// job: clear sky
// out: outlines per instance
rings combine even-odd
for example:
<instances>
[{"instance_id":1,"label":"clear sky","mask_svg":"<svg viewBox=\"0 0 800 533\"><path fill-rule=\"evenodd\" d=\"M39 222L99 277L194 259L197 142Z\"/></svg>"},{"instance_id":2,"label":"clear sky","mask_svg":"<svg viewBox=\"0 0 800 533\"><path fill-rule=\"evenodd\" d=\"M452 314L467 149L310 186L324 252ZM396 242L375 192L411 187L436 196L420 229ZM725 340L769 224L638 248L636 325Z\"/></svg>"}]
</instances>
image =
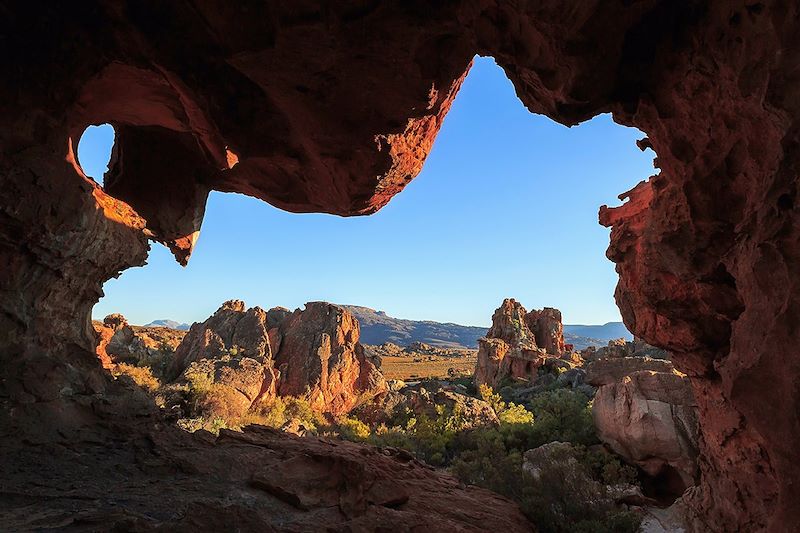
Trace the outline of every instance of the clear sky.
<instances>
[{"instance_id":1,"label":"clear sky","mask_svg":"<svg viewBox=\"0 0 800 533\"><path fill-rule=\"evenodd\" d=\"M526 110L503 71L490 58L477 58L443 125L422 173L375 216L344 218L328 215L287 213L247 196L212 192L197 247L187 268L180 267L163 245L153 244L147 267L130 269L104 286L105 296L94 309L96 319L120 311L135 325L164 317L187 323L204 320L225 300L236 298L266 308L278 305L294 308L315 300L362 305L385 311L391 316L479 325L490 325L492 313L505 297L514 297L529 309L547 306L561 308L565 323L599 324L621 319L612 296L617 279L613 264L605 257L610 232L596 222L599 205L619 205L616 197L653 173L653 151L641 152L634 143L643 133L615 124L607 114L569 129ZM79 144L79 159L86 173L101 181L114 135L110 125L88 130Z\"/></svg>"}]
</instances>

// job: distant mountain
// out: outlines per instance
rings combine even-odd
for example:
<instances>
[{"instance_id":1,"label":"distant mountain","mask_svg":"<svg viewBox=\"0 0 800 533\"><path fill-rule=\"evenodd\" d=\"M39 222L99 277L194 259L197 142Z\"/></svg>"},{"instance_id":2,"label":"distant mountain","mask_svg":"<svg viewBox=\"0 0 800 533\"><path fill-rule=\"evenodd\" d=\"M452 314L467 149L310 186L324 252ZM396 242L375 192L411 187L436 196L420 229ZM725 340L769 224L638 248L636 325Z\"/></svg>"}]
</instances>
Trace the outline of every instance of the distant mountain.
<instances>
[{"instance_id":1,"label":"distant mountain","mask_svg":"<svg viewBox=\"0 0 800 533\"><path fill-rule=\"evenodd\" d=\"M622 322L611 322L601 325L564 325L565 338L567 334L579 337L583 337L593 339L602 340L604 345L610 340L621 338L628 340L633 340L633 336L626 328Z\"/></svg>"},{"instance_id":2,"label":"distant mountain","mask_svg":"<svg viewBox=\"0 0 800 533\"><path fill-rule=\"evenodd\" d=\"M176 321L168 319L161 319L159 320L155 320L149 323L144 325L144 327L166 327L172 329L178 330L185 331L189 330L191 325L184 323L180 323Z\"/></svg>"},{"instance_id":3,"label":"distant mountain","mask_svg":"<svg viewBox=\"0 0 800 533\"><path fill-rule=\"evenodd\" d=\"M361 335L360 341L365 344L379 345L385 342L391 342L405 347L413 342L423 342L431 345L445 347L459 347L476 348L478 339L486 334L489 328L485 327L465 326L452 323L443 323L431 321L420 321L401 319L390 317L384 312L361 306L343 305L359 320Z\"/></svg>"},{"instance_id":4,"label":"distant mountain","mask_svg":"<svg viewBox=\"0 0 800 533\"><path fill-rule=\"evenodd\" d=\"M413 342L423 342L434 346L477 348L478 340L486 334L489 328L428 321L417 321L390 317L384 312L361 306L343 305L359 320L361 333L361 342L365 344L378 345L388 341L405 347ZM604 346L611 340L623 337L631 341L632 337L621 322L612 322L602 325L564 325L565 342L573 344L579 350L591 345Z\"/></svg>"}]
</instances>

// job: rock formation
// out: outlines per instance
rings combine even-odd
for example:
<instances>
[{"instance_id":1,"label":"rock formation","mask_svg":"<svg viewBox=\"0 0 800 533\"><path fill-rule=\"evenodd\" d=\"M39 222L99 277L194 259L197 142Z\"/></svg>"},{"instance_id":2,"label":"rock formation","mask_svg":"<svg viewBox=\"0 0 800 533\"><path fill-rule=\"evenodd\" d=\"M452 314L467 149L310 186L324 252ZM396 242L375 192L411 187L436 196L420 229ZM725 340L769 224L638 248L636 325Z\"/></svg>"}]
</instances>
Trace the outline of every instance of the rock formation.
<instances>
[{"instance_id":1,"label":"rock formation","mask_svg":"<svg viewBox=\"0 0 800 533\"><path fill-rule=\"evenodd\" d=\"M116 313L105 317L103 322L93 321L92 323L97 339L96 354L105 368L112 368L115 364L123 363L148 366L155 370L159 377L166 372L166 364L172 359L172 354L184 337L184 332L163 327L155 326L131 326L122 314Z\"/></svg>"},{"instance_id":2,"label":"rock formation","mask_svg":"<svg viewBox=\"0 0 800 533\"><path fill-rule=\"evenodd\" d=\"M636 338L631 342L621 338L615 340L609 341L607 346L599 347L591 346L581 351L580 355L583 360L588 361L605 358L626 357L646 357L670 360L671 356L667 351L650 345L640 339Z\"/></svg>"},{"instance_id":3,"label":"rock formation","mask_svg":"<svg viewBox=\"0 0 800 533\"><path fill-rule=\"evenodd\" d=\"M472 0L422 4L413 2L123 3L98 0L84 10L65 3L14 2L3 8L0 93L7 104L0 109L0 360L3 434L18 439L46 428L55 440L80 427L103 427L101 410L89 407L100 394L116 406L121 394L98 362L89 315L105 281L146 260L150 240L164 243L185 264L197 239L209 190L241 192L293 211L320 211L346 215L374 213L419 172L474 53L493 56L508 74L525 106L568 126L609 111L616 122L645 131L641 147L655 149L660 172L624 195L625 205L600 211L601 223L612 228L610 255L620 275L616 297L628 330L654 345L670 351L676 368L690 376L701 425L701 484L687 504L714 531L735 524L740 530L790 531L800 520L800 465L795 459L800 430L799 360L789 349L799 343L800 212L797 207L800 101L796 82L799 8L795 2L598 2L562 1L503 3ZM108 122L116 129L115 151L103 189L84 175L74 151L86 125ZM142 436L130 426L117 428L116 437ZM59 467L39 471L39 481Z\"/></svg>"},{"instance_id":4,"label":"rock formation","mask_svg":"<svg viewBox=\"0 0 800 533\"><path fill-rule=\"evenodd\" d=\"M275 336L278 347L275 356L275 363L280 372L278 391L280 395L306 397L313 407L336 414L349 411L356 403L386 390L386 386L382 376L373 361L366 357L363 347L359 344L359 324L345 308L322 302L307 303L304 310L298 310L288 316L279 324Z\"/></svg>"},{"instance_id":5,"label":"rock formation","mask_svg":"<svg viewBox=\"0 0 800 533\"><path fill-rule=\"evenodd\" d=\"M181 343L177 348L169 369L168 377L175 378L194 361L205 359L213 360L225 355L241 355L263 363L272 359L272 352L269 341L267 323L267 313L257 306L246 310L244 302L237 300L226 301L210 318L203 322L193 324Z\"/></svg>"},{"instance_id":6,"label":"rock formation","mask_svg":"<svg viewBox=\"0 0 800 533\"><path fill-rule=\"evenodd\" d=\"M537 345L542 348L549 354L561 354L565 352L565 345L561 312L557 309L546 307L541 310L533 310L526 315L526 321L529 325L530 330L534 333Z\"/></svg>"},{"instance_id":7,"label":"rock formation","mask_svg":"<svg viewBox=\"0 0 800 533\"><path fill-rule=\"evenodd\" d=\"M379 401L365 404L353 412L358 418L373 427L383 424L390 424L399 417L413 413L415 417L425 416L434 421L443 414L459 413L458 425L452 428L458 432L480 426L495 426L499 424L498 416L490 404L485 401L466 394L466 390L463 386L431 380L411 386L399 383L387 394L380 397Z\"/></svg>"},{"instance_id":8,"label":"rock formation","mask_svg":"<svg viewBox=\"0 0 800 533\"><path fill-rule=\"evenodd\" d=\"M104 368L109 369L113 366L113 362L107 351L107 347L115 332L110 328L99 322L93 321L92 325L96 339L96 346L95 351L99 360Z\"/></svg>"},{"instance_id":9,"label":"rock formation","mask_svg":"<svg viewBox=\"0 0 800 533\"><path fill-rule=\"evenodd\" d=\"M230 402L234 414L240 415L261 401L276 396L291 396L305 399L317 410L334 414L346 413L358 403L385 391L386 386L382 376L359 342L359 324L345 308L322 302L307 303L305 309L292 313L279 307L266 312L257 307L246 309L243 301L232 300L225 303L203 323L195 323L177 349L169 370L169 376L186 380L201 375L211 382L230 388Z\"/></svg>"},{"instance_id":10,"label":"rock formation","mask_svg":"<svg viewBox=\"0 0 800 533\"><path fill-rule=\"evenodd\" d=\"M529 532L530 526L515 504L482 488L462 486L454 477L416 461L406 452L391 448L380 449L329 439L297 438L275 430L255 426L242 433L224 430L216 438L205 432L192 434L164 426L149 431L147 441L132 443L119 438L119 429L138 427L131 413L117 412L117 423L97 425L82 435L73 435L69 446L41 443L4 447L0 470L2 487L24 487L24 491L3 502L0 509L4 530L21 531L66 529L73 530L144 532L153 531L271 531L278 532L317 531L321 527L335 531L396 531L399 524L411 530ZM50 473L47 479L31 483L42 469Z\"/></svg>"},{"instance_id":11,"label":"rock formation","mask_svg":"<svg viewBox=\"0 0 800 533\"><path fill-rule=\"evenodd\" d=\"M558 357L564 352L564 342L560 311L552 308L527 312L524 307L513 299L505 299L503 303L495 312L492 318L492 325L485 338L479 339L478 358L474 378L476 384L487 384L495 388L505 379L535 379L539 368L548 360L548 355Z\"/></svg>"},{"instance_id":12,"label":"rock formation","mask_svg":"<svg viewBox=\"0 0 800 533\"><path fill-rule=\"evenodd\" d=\"M595 360L587 367L586 382L598 387L593 404L592 411L599 438L627 461L638 466L652 477L658 479L662 491L677 497L687 488L694 485L697 479L698 429L696 406L688 377L675 371L671 361L644 357L613 357Z\"/></svg>"}]
</instances>

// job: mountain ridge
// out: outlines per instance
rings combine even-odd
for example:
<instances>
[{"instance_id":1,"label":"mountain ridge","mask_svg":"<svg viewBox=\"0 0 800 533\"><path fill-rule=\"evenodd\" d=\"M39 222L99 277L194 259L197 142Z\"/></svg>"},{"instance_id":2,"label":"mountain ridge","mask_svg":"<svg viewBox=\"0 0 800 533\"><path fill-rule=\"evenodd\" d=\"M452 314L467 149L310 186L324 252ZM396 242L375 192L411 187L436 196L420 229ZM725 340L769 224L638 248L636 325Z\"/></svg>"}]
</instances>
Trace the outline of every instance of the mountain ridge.
<instances>
[{"instance_id":1,"label":"mountain ridge","mask_svg":"<svg viewBox=\"0 0 800 533\"><path fill-rule=\"evenodd\" d=\"M385 342L392 342L399 345L407 345L413 342L422 342L436 346L455 348L477 348L477 340L485 335L490 326L467 326L449 322L439 322L428 320L417 320L394 318L382 311L363 306L345 304L341 306L349 310L359 321L361 328L361 342L365 344L381 344ZM580 350L591 345L604 346L609 340L621 338L632 341L633 337L627 330L622 322L608 322L601 325L564 325L565 341Z\"/></svg>"}]
</instances>

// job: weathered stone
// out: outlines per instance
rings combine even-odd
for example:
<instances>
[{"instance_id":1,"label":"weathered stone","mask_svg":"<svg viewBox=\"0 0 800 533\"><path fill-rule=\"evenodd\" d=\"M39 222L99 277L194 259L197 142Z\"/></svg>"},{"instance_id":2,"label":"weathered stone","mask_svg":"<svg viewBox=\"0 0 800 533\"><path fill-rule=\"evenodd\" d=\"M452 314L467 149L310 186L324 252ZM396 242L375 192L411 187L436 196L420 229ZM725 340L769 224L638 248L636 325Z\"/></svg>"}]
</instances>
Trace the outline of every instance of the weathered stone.
<instances>
[{"instance_id":1,"label":"weathered stone","mask_svg":"<svg viewBox=\"0 0 800 533\"><path fill-rule=\"evenodd\" d=\"M505 299L503 303L495 312L492 318L492 326L484 338L479 339L479 348L474 378L476 385L485 384L496 387L505 379L521 379L532 381L536 379L540 367L549 361L555 364L564 352L563 326L561 322L561 313L557 309L549 308L527 312L524 307L513 299Z\"/></svg>"},{"instance_id":2,"label":"weathered stone","mask_svg":"<svg viewBox=\"0 0 800 533\"><path fill-rule=\"evenodd\" d=\"M291 396L308 400L314 409L335 414L345 414L356 405L386 390L385 381L374 363L366 356L360 343L358 323L346 309L317 301L306 305L306 309L287 314L277 308L266 312L257 307L246 309L244 302L233 300L225 303L205 322L194 324L176 351L171 366L171 375L190 381L202 375L209 381L232 389L232 403L237 407L232 412L238 416L261 401L277 396ZM273 351L273 343L279 347Z\"/></svg>"},{"instance_id":3,"label":"weathered stone","mask_svg":"<svg viewBox=\"0 0 800 533\"><path fill-rule=\"evenodd\" d=\"M697 481L698 429L696 406L688 378L676 371L670 361L643 357L613 357L594 361L587 367L586 382L598 387L592 406L592 411L599 438L627 461L638 466L654 478L661 477L666 491L678 495Z\"/></svg>"},{"instance_id":4,"label":"weathered stone","mask_svg":"<svg viewBox=\"0 0 800 533\"><path fill-rule=\"evenodd\" d=\"M525 316L525 321L528 325L529 329L534 333L537 345L545 350L546 353L559 355L565 353L565 346L561 313L558 309L545 307L543 310L533 310Z\"/></svg>"},{"instance_id":5,"label":"weathered stone","mask_svg":"<svg viewBox=\"0 0 800 533\"><path fill-rule=\"evenodd\" d=\"M492 56L504 68L526 107L569 126L609 111L617 122L647 132L639 146L657 151L659 173L626 195L627 204L601 212L601 221L612 228L610 255L621 275L616 297L627 327L648 342L671 351L676 367L691 378L701 421L702 483L686 504L707 520L708 529L791 531L800 520L800 473L795 444L800 436L799 358L785 355L798 341L800 213L797 208L800 99L797 94L798 6L792 2L510 2L460 1L435 3L291 2L247 3L157 2L121 4L99 0L83 11L65 2L15 2L4 10L0 90L7 105L0 107L0 344L0 396L13 407L2 410L4 434L64 432L73 424L91 424L97 414L82 407L88 398L118 390L98 362L89 314L104 281L146 261L149 240L164 242L183 263L196 243L208 190L246 193L285 209L354 215L375 212L418 173L474 54ZM84 176L74 151L86 125L111 122L118 134L106 191Z\"/></svg>"},{"instance_id":6,"label":"weathered stone","mask_svg":"<svg viewBox=\"0 0 800 533\"><path fill-rule=\"evenodd\" d=\"M278 325L279 350L273 359L280 375L277 391L279 395L302 397L309 401L314 408L336 414L348 412L356 405L386 390L386 384L379 370L365 354L364 349L359 342L359 324L345 308L322 302L307 303L304 310L297 310Z\"/></svg>"}]
</instances>

